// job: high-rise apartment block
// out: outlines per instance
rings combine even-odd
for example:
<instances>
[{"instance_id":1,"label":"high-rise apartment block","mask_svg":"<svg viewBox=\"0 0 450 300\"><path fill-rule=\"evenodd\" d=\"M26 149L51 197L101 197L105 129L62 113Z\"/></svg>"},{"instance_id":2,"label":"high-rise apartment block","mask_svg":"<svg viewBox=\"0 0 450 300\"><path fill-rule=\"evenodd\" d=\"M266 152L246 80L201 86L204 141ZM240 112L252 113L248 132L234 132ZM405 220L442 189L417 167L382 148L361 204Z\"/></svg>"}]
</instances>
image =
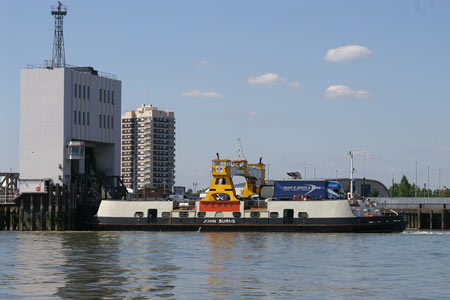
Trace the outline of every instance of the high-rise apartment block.
<instances>
[{"instance_id":1,"label":"high-rise apartment block","mask_svg":"<svg viewBox=\"0 0 450 300\"><path fill-rule=\"evenodd\" d=\"M121 173L124 184L129 188L135 190L139 190L145 187L163 188L167 190L171 190L175 181L175 120L174 113L157 109L151 105L149 106L143 105L134 111L128 111L122 114L122 134L121 157Z\"/></svg>"}]
</instances>

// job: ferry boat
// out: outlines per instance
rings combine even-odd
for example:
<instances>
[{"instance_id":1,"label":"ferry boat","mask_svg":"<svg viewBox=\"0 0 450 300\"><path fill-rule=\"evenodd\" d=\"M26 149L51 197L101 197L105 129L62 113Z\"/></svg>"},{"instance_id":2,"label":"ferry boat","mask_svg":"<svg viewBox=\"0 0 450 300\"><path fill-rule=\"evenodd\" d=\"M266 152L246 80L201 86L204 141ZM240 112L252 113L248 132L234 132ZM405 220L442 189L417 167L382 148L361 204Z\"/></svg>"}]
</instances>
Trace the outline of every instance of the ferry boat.
<instances>
[{"instance_id":1,"label":"ferry boat","mask_svg":"<svg viewBox=\"0 0 450 300\"><path fill-rule=\"evenodd\" d=\"M246 160L231 160L217 158L212 161L212 181L207 195L203 199L195 201L191 200L182 202L174 201L102 200L96 217L89 227L99 230L144 230L167 231L249 231L284 232L402 232L408 224L407 217L402 215L382 215L370 213L359 216L355 215L350 205L349 200L336 197L332 199L312 198L307 196L290 199L251 199L252 195L259 194L261 186L265 183L265 167L261 160L256 164L248 164ZM242 176L246 178L246 184L241 199L236 196L232 176Z\"/></svg>"}]
</instances>

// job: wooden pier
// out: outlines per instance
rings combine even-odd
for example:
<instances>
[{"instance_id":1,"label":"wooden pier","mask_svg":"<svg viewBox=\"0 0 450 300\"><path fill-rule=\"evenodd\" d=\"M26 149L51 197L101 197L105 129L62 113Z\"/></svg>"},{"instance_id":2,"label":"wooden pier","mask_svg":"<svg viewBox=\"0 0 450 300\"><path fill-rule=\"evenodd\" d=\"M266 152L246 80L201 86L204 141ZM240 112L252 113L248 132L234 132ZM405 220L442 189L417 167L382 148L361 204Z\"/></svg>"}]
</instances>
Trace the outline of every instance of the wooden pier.
<instances>
[{"instance_id":1,"label":"wooden pier","mask_svg":"<svg viewBox=\"0 0 450 300\"><path fill-rule=\"evenodd\" d=\"M450 209L444 208L406 208L393 210L400 214L408 215L408 229L437 229L441 230L446 229L450 229ZM382 213L387 214L392 214L393 209L381 209Z\"/></svg>"},{"instance_id":2,"label":"wooden pier","mask_svg":"<svg viewBox=\"0 0 450 300\"><path fill-rule=\"evenodd\" d=\"M38 193L22 194L13 201L0 203L0 230L38 231L49 231L72 230L77 229L77 197L76 199L73 185L64 186L57 185L52 189L51 185L46 194Z\"/></svg>"}]
</instances>

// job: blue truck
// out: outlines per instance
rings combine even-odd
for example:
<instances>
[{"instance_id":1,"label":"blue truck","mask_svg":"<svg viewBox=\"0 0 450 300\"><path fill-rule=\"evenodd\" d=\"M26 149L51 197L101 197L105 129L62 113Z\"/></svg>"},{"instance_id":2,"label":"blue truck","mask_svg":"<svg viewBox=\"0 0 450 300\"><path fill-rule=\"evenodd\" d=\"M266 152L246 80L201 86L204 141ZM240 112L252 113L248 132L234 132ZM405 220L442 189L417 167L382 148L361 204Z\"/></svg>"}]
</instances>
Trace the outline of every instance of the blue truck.
<instances>
[{"instance_id":1,"label":"blue truck","mask_svg":"<svg viewBox=\"0 0 450 300\"><path fill-rule=\"evenodd\" d=\"M344 199L344 194L343 189L340 183L336 181L327 180L323 179L318 179L316 180L278 180L274 181L273 198L276 198L280 200L293 200L295 196L299 197L300 195L304 197L304 199Z\"/></svg>"}]
</instances>

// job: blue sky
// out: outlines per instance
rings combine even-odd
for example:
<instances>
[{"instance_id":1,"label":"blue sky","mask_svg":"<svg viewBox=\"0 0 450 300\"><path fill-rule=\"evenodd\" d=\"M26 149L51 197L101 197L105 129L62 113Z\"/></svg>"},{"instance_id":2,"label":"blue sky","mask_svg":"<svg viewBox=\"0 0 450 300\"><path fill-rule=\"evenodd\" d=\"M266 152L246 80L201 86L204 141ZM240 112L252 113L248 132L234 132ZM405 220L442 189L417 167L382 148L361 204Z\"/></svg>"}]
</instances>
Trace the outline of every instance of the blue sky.
<instances>
[{"instance_id":1,"label":"blue sky","mask_svg":"<svg viewBox=\"0 0 450 300\"><path fill-rule=\"evenodd\" d=\"M450 107L448 86L450 81L450 2L434 0L374 1L76 1L64 1L69 13L63 20L67 63L81 66L90 65L101 71L116 74L122 82L122 111L131 110L144 103L174 111L177 120L176 139L176 183L190 187L198 181L198 188L209 185L210 162L218 151L222 157L234 158L237 138L241 138L246 158L251 162L263 157L263 161L270 164L270 178L284 178L287 171L307 171L307 177L322 177L349 176L348 150L356 152L355 160L356 176L377 179L390 186L392 178L397 182L404 173L414 182L416 160L418 164L418 182L420 186L427 182L427 171L429 166L431 188L439 187L438 169L441 169L441 186L450 186L450 144L448 125ZM0 3L0 171L18 170L20 91L20 71L28 64L38 64L52 57L53 21L49 8L57 1L5 1Z\"/></svg>"}]
</instances>

